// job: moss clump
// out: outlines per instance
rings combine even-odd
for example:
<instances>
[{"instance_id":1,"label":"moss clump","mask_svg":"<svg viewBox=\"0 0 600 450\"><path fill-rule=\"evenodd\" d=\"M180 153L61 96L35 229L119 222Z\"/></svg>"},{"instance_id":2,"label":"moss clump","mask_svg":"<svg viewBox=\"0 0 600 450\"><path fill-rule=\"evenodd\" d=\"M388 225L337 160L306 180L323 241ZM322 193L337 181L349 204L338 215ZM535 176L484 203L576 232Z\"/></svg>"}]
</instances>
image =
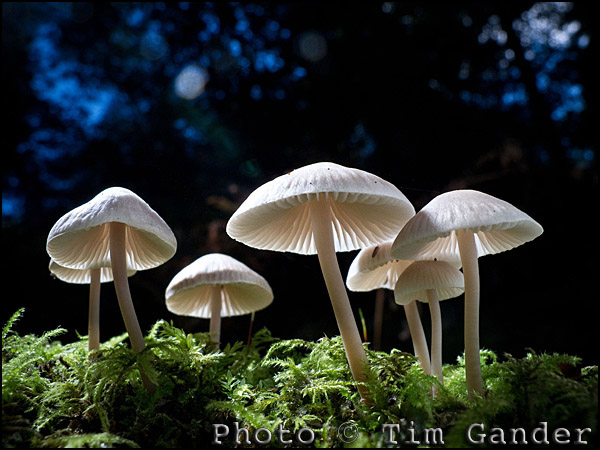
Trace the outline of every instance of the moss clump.
<instances>
[{"instance_id":1,"label":"moss clump","mask_svg":"<svg viewBox=\"0 0 600 450\"><path fill-rule=\"evenodd\" d=\"M434 377L424 375L414 356L394 350L390 353L367 351L371 371L367 384L373 396L373 407L363 406L348 366L341 338L324 338L315 343L302 340L275 340L265 328L254 335L251 346L238 343L212 352L207 333L188 334L164 321L157 322L146 338L146 349L136 356L125 344L125 335L102 344L99 351L89 355L85 339L65 346L54 340L65 331L59 328L39 336L20 336L12 331L12 324L23 313L19 310L4 328L2 337L3 401L3 446L54 447L103 447L126 446L203 447L214 445L217 431L223 446L233 446L248 439L250 446L263 447L268 439L271 446L300 446L304 440L318 447L360 446L375 447L416 442L432 444L429 430L438 428L446 447L467 446L465 431L471 423L482 423L486 429L520 427L530 430L547 421L549 431L556 428L591 428L583 436L591 447L597 443L597 367L580 368L577 357L531 353L521 360L507 355L500 362L494 353L482 350L483 375L488 395L472 402L466 395L463 361L444 367L445 386L439 386ZM153 395L148 394L139 378L140 367L159 388ZM431 393L435 385L438 393L433 399Z\"/></svg>"}]
</instances>

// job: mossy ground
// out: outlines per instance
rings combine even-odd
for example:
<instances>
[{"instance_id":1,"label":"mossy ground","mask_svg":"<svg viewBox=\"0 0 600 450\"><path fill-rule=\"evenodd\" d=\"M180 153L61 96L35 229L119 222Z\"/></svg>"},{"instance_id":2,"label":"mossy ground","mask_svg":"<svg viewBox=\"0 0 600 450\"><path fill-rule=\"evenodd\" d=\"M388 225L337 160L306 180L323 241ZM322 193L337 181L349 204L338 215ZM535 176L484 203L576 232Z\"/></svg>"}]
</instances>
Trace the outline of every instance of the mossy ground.
<instances>
[{"instance_id":1,"label":"mossy ground","mask_svg":"<svg viewBox=\"0 0 600 450\"><path fill-rule=\"evenodd\" d=\"M215 424L228 426L232 433L219 439L225 447L235 446L234 424L249 430L250 446L302 446L301 440L315 439L309 446L324 447L356 446L375 447L405 445L409 441L427 443L427 429L439 428L446 447L467 447L466 430L471 423L482 423L488 433L491 428L523 428L528 432L547 422L549 440L553 429L592 429L582 436L589 447L597 444L598 401L598 367L581 367L577 356L531 353L519 360L505 354L501 359L488 350L481 353L486 396L471 401L466 394L463 361L444 367L445 385L440 387L433 378L423 374L414 356L398 351L387 353L367 350L372 375L367 384L372 394L373 406L364 406L350 375L342 343L338 337L321 339L317 342L275 339L265 328L255 334L250 346L240 342L212 352L206 333L188 334L163 320L156 323L146 338L147 348L135 357L123 335L102 344L99 351L89 356L86 340L64 345L56 340L65 330L57 329L40 336L20 336L11 330L13 322L23 313L19 310L2 330L2 421L3 447L120 447L124 446L209 447L215 445ZM273 432L269 445L256 442L254 432L262 427ZM157 386L156 392L150 395L140 380L140 368ZM280 443L276 430L290 430L283 438L290 444ZM392 435L383 429L384 424L397 426ZM269 437L264 430L257 436L262 442ZM431 394L434 385L438 392L434 399Z\"/></svg>"}]
</instances>

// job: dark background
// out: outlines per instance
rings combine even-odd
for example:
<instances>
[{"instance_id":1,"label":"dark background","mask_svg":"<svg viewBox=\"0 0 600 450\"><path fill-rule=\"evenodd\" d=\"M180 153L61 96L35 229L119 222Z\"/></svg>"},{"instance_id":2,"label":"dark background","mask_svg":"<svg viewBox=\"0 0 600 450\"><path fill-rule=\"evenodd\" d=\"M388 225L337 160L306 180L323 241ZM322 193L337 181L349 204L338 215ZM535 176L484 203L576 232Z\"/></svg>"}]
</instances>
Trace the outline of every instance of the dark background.
<instances>
[{"instance_id":1,"label":"dark background","mask_svg":"<svg viewBox=\"0 0 600 450\"><path fill-rule=\"evenodd\" d=\"M520 357L529 349L580 355L586 364L597 364L598 184L597 35L589 3L358 3L319 3L168 4L160 3L2 3L3 160L2 221L3 323L19 306L27 309L17 328L22 333L67 327L66 341L87 333L87 286L70 285L49 277L45 241L50 228L62 215L111 186L123 186L137 193L170 224L178 240L177 254L160 268L138 273L129 281L143 331L163 317L190 331L207 331L209 321L174 316L165 309L164 290L174 274L206 252L224 252L244 262L269 280L276 298L271 306L256 315L255 329L266 326L278 337L314 339L339 334L316 257L261 251L233 242L224 231L229 216L252 190L284 172L318 161L330 161L372 172L397 185L418 210L439 193L458 188L477 189L511 202L537 220L546 229L541 237L509 252L481 258L481 345ZM445 362L451 363L462 351L462 297L442 303ZM382 349L413 350L405 332L404 314L387 292ZM125 331L112 285L102 287L101 340ZM223 319L223 341L245 340L250 316ZM354 309L363 311L371 341L375 293L349 293ZM356 252L338 255L344 276ZM427 329L427 309L422 314Z\"/></svg>"}]
</instances>

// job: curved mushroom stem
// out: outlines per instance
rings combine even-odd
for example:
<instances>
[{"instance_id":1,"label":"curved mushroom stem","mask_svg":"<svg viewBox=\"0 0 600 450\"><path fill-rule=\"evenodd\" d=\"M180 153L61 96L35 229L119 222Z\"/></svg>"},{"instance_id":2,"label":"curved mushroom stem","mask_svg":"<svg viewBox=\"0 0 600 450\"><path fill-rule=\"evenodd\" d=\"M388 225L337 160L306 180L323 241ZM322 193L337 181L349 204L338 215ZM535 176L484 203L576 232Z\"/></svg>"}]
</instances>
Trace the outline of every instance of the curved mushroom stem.
<instances>
[{"instance_id":1,"label":"curved mushroom stem","mask_svg":"<svg viewBox=\"0 0 600 450\"><path fill-rule=\"evenodd\" d=\"M421 366L425 374L430 375L431 371L429 352L428 346L417 306L416 301L413 301L408 304L404 305L405 314L407 319L413 345L415 355L419 360Z\"/></svg>"},{"instance_id":2,"label":"curved mushroom stem","mask_svg":"<svg viewBox=\"0 0 600 450\"><path fill-rule=\"evenodd\" d=\"M130 338L132 349L136 354L145 349L145 341L138 322L130 292L128 283L126 253L125 247L126 235L126 224L115 222L110 222L110 244L111 266L113 274L113 278L120 309L123 317L126 329ZM140 364L138 364L142 381L148 392L155 393L156 387L143 371Z\"/></svg>"},{"instance_id":3,"label":"curved mushroom stem","mask_svg":"<svg viewBox=\"0 0 600 450\"><path fill-rule=\"evenodd\" d=\"M211 289L210 308L211 312L210 327L209 331L210 339L215 349L219 349L220 345L221 314L222 302L222 285L216 285L209 288Z\"/></svg>"},{"instance_id":4,"label":"curved mushroom stem","mask_svg":"<svg viewBox=\"0 0 600 450\"><path fill-rule=\"evenodd\" d=\"M100 291L101 285L100 280L101 268L97 268L95 269L90 269L90 287L89 300L88 323L88 351L98 350L100 341L99 330L100 298Z\"/></svg>"},{"instance_id":5,"label":"curved mushroom stem","mask_svg":"<svg viewBox=\"0 0 600 450\"><path fill-rule=\"evenodd\" d=\"M135 311L128 284L125 242L126 225L122 223L112 222L110 225L110 246L111 264L115 288L120 308L128 335L129 335L133 351L138 353L145 348L145 344L144 340Z\"/></svg>"},{"instance_id":6,"label":"curved mushroom stem","mask_svg":"<svg viewBox=\"0 0 600 450\"><path fill-rule=\"evenodd\" d=\"M477 250L473 233L468 231L459 230L457 233L457 240L463 268L465 291L465 311L464 315L465 325L464 339L465 343L465 364L467 389L470 397L474 397L475 395L484 396L484 391L483 382L481 374L479 336L479 314L480 292L479 272L477 254Z\"/></svg>"},{"instance_id":7,"label":"curved mushroom stem","mask_svg":"<svg viewBox=\"0 0 600 450\"><path fill-rule=\"evenodd\" d=\"M432 331L431 338L431 357L432 375L436 376L439 381L443 384L442 361L442 324L439 298L435 289L429 289L427 292L430 311Z\"/></svg>"},{"instance_id":8,"label":"curved mushroom stem","mask_svg":"<svg viewBox=\"0 0 600 450\"><path fill-rule=\"evenodd\" d=\"M350 304L348 296L336 256L332 229L330 204L327 199L310 201L310 213L315 244L320 265L330 298L338 326L344 345L351 372L355 381L362 383L367 381L366 372L368 363L353 313ZM359 384L358 389L364 403L370 405L372 402L369 391L365 386Z\"/></svg>"}]
</instances>

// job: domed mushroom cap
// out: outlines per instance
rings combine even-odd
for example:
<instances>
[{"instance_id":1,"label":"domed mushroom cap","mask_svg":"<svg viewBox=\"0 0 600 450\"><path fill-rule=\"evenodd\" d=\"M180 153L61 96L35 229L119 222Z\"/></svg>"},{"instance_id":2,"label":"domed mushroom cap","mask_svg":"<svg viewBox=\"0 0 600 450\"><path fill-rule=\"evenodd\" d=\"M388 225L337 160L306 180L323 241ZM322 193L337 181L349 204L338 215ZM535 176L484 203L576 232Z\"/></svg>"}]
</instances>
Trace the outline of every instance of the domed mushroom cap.
<instances>
[{"instance_id":1,"label":"domed mushroom cap","mask_svg":"<svg viewBox=\"0 0 600 450\"><path fill-rule=\"evenodd\" d=\"M110 222L118 222L127 225L126 240L127 268L135 270L145 270L161 265L173 256L177 247L176 239L172 231L160 216L144 201L134 193L127 189L119 187L113 187L103 191L91 200L69 212L59 219L50 231L47 241L47 251L51 258L62 266L75 269L84 269L110 267Z\"/></svg>"},{"instance_id":2,"label":"domed mushroom cap","mask_svg":"<svg viewBox=\"0 0 600 450\"><path fill-rule=\"evenodd\" d=\"M393 290L400 274L414 261L410 260L395 260L391 255L391 250L392 240L384 243L367 247L359 252L349 268L346 284L350 291L363 292L381 288Z\"/></svg>"},{"instance_id":3,"label":"domed mushroom cap","mask_svg":"<svg viewBox=\"0 0 600 450\"><path fill-rule=\"evenodd\" d=\"M168 286L166 292L166 303L168 310L176 314L204 318L211 318L210 304L211 296L211 289L215 286L222 286L222 301L221 316L226 317L247 314L267 307L273 301L273 294L270 286L264 278L244 264L228 255L215 253L202 256L176 274Z\"/></svg>"},{"instance_id":4,"label":"domed mushroom cap","mask_svg":"<svg viewBox=\"0 0 600 450\"><path fill-rule=\"evenodd\" d=\"M414 213L414 208L405 196L394 185L368 172L327 162L320 162L300 168L266 183L252 192L230 219L226 229L229 236L252 247L277 251L287 251L302 254L316 254L308 201L328 199L330 203L335 251L351 251L394 238L399 230Z\"/></svg>"},{"instance_id":5,"label":"domed mushroom cap","mask_svg":"<svg viewBox=\"0 0 600 450\"><path fill-rule=\"evenodd\" d=\"M64 282L75 284L90 284L91 278L90 270L84 269L73 269L64 267L51 260L49 265L49 269L52 275ZM112 269L109 267L104 267L100 269L100 283L113 282ZM137 272L136 271L128 268L127 273L128 278Z\"/></svg>"},{"instance_id":6,"label":"domed mushroom cap","mask_svg":"<svg viewBox=\"0 0 600 450\"><path fill-rule=\"evenodd\" d=\"M456 234L458 230L470 231L474 233L478 256L498 253L511 249L536 238L543 232L543 228L529 216L509 203L487 194L472 190L455 190L437 196L417 213L401 230L393 243L391 252L394 257L402 259L432 260L436 258L446 261L460 261Z\"/></svg>"},{"instance_id":7,"label":"domed mushroom cap","mask_svg":"<svg viewBox=\"0 0 600 450\"><path fill-rule=\"evenodd\" d=\"M427 291L435 288L439 301L456 297L460 295L464 292L464 278L462 272L450 264L442 261L415 261L406 268L399 278L394 290L395 303L405 305L413 301L418 300L422 302L428 302L428 298Z\"/></svg>"}]
</instances>

